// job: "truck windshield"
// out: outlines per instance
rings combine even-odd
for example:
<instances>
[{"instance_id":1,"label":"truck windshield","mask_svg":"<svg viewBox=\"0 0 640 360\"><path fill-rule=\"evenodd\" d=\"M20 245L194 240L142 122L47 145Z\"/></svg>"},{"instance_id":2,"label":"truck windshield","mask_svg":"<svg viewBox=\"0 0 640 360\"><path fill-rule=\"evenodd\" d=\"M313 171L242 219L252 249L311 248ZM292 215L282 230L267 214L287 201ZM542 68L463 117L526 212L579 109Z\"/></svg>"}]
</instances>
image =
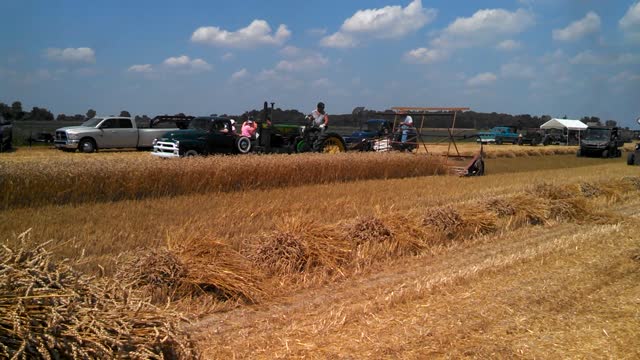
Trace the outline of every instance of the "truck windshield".
<instances>
[{"instance_id":1,"label":"truck windshield","mask_svg":"<svg viewBox=\"0 0 640 360\"><path fill-rule=\"evenodd\" d=\"M104 118L100 118L96 117L88 120L81 124L81 126L88 127L94 127L98 125L103 119Z\"/></svg>"},{"instance_id":2,"label":"truck windshield","mask_svg":"<svg viewBox=\"0 0 640 360\"><path fill-rule=\"evenodd\" d=\"M208 118L194 118L189 124L188 128L191 129L196 129L207 130L209 127L210 119Z\"/></svg>"},{"instance_id":3,"label":"truck windshield","mask_svg":"<svg viewBox=\"0 0 640 360\"><path fill-rule=\"evenodd\" d=\"M587 129L585 140L608 140L609 138L610 130L608 129Z\"/></svg>"}]
</instances>

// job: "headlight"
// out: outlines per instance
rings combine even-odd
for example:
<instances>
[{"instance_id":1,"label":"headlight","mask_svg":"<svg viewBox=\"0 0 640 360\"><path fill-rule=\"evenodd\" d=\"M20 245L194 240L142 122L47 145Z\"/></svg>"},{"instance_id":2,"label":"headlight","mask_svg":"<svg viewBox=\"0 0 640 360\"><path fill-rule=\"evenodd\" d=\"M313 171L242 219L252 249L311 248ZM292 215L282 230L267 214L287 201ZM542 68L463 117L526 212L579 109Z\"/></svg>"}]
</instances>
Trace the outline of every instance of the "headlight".
<instances>
[{"instance_id":1,"label":"headlight","mask_svg":"<svg viewBox=\"0 0 640 360\"><path fill-rule=\"evenodd\" d=\"M175 142L175 146L178 147L179 147L180 143L177 139Z\"/></svg>"},{"instance_id":2,"label":"headlight","mask_svg":"<svg viewBox=\"0 0 640 360\"><path fill-rule=\"evenodd\" d=\"M67 139L77 139L79 138L79 134L69 133L67 133Z\"/></svg>"},{"instance_id":3,"label":"headlight","mask_svg":"<svg viewBox=\"0 0 640 360\"><path fill-rule=\"evenodd\" d=\"M154 146L157 144L158 140L159 139L154 139L152 143L153 147Z\"/></svg>"}]
</instances>

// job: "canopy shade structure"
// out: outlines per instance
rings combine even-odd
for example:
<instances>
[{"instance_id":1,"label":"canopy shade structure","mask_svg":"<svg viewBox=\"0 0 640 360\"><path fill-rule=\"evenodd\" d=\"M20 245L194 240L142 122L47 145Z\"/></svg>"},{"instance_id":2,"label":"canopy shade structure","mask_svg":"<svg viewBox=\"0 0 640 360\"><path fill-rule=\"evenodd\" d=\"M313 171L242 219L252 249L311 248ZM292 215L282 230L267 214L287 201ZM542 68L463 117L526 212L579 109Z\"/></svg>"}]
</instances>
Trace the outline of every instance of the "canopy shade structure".
<instances>
[{"instance_id":1,"label":"canopy shade structure","mask_svg":"<svg viewBox=\"0 0 640 360\"><path fill-rule=\"evenodd\" d=\"M557 129L580 130L586 130L588 126L582 122L578 120L559 119L553 118L540 126L541 129Z\"/></svg>"}]
</instances>

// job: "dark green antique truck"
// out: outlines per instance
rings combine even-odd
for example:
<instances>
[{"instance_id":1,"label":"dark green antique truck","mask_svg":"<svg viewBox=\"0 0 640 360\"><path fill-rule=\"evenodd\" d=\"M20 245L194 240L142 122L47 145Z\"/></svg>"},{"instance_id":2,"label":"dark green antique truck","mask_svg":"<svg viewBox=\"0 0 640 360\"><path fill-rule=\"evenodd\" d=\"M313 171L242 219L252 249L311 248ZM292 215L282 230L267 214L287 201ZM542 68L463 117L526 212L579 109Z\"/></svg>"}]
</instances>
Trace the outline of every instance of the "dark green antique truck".
<instances>
[{"instance_id":1,"label":"dark green antique truck","mask_svg":"<svg viewBox=\"0 0 640 360\"><path fill-rule=\"evenodd\" d=\"M232 119L224 117L212 116L194 118L187 129L167 132L160 138L154 141L152 155L163 158L169 158L215 154L245 154L250 152L271 153L324 152L329 153L346 151L345 142L341 136L335 133L325 132L321 133L316 129L304 126L292 125L267 125L266 121L259 123L259 127L255 138L244 137L233 131Z\"/></svg>"}]
</instances>

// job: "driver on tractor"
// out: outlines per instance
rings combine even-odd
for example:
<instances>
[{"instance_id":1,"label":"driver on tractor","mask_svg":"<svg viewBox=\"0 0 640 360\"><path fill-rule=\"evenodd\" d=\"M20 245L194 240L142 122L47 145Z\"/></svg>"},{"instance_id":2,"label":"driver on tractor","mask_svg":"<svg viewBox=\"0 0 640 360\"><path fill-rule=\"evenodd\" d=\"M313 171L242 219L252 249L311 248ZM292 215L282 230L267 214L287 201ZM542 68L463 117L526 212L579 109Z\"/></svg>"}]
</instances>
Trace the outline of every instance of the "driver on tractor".
<instances>
[{"instance_id":1,"label":"driver on tractor","mask_svg":"<svg viewBox=\"0 0 640 360\"><path fill-rule=\"evenodd\" d=\"M311 112L312 113L306 117L312 122L312 127L318 128L323 133L328 127L329 119L328 114L325 113L325 105L323 102L319 102L316 109Z\"/></svg>"}]
</instances>

